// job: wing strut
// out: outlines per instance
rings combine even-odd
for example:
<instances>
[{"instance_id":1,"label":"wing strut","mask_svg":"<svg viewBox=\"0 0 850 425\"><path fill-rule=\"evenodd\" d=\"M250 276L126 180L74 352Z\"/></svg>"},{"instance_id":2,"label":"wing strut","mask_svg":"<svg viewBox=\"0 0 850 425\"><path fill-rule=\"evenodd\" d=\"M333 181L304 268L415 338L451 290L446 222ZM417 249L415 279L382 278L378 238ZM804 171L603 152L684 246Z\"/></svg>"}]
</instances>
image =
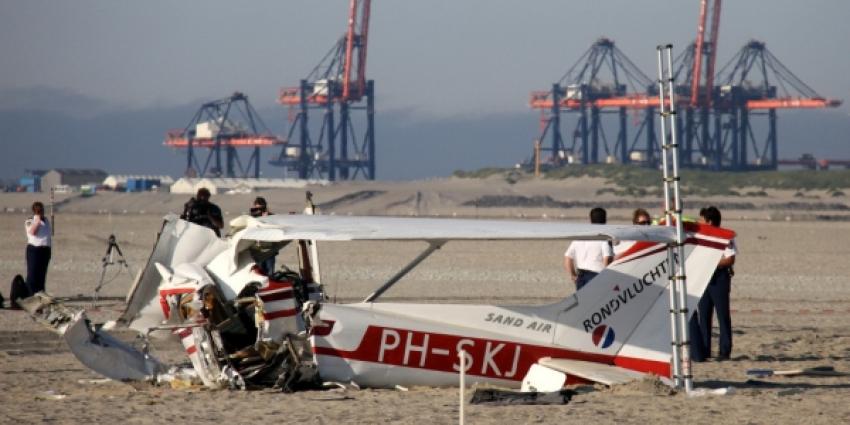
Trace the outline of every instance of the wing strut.
<instances>
[{"instance_id":1,"label":"wing strut","mask_svg":"<svg viewBox=\"0 0 850 425\"><path fill-rule=\"evenodd\" d=\"M429 247L414 259L379 288L367 297L363 302L373 302L419 264L444 245L447 241L429 241Z\"/></svg>"}]
</instances>

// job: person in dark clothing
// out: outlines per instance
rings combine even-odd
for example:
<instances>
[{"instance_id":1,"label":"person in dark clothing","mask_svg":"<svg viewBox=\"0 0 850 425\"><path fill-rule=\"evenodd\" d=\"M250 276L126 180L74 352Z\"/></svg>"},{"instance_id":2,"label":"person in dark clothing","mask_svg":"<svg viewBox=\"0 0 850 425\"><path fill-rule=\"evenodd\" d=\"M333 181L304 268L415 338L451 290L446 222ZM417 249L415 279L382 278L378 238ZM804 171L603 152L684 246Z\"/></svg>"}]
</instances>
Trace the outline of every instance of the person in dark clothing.
<instances>
[{"instance_id":1,"label":"person in dark clothing","mask_svg":"<svg viewBox=\"0 0 850 425\"><path fill-rule=\"evenodd\" d=\"M264 197L256 197L250 209L250 215L253 217L259 217L271 215L268 209L267 202Z\"/></svg>"},{"instance_id":2,"label":"person in dark clothing","mask_svg":"<svg viewBox=\"0 0 850 425\"><path fill-rule=\"evenodd\" d=\"M256 197L250 210L250 215L253 217L260 217L272 215L268 208L266 200L262 197ZM267 276L271 276L275 268L275 256L273 255L257 263L263 273Z\"/></svg>"},{"instance_id":3,"label":"person in dark clothing","mask_svg":"<svg viewBox=\"0 0 850 425\"><path fill-rule=\"evenodd\" d=\"M733 239L725 249L723 256L710 280L705 292L699 302L697 315L695 315L690 327L692 344L691 348L692 356L695 361L701 361L711 356L711 346L713 313L717 311L717 319L720 333L719 340L718 360L727 360L731 357L732 345L732 331L730 307L731 279L737 251ZM721 222L721 213L715 206L700 209L700 223L719 227ZM695 321L698 325L698 330L693 326Z\"/></svg>"},{"instance_id":4,"label":"person in dark clothing","mask_svg":"<svg viewBox=\"0 0 850 425\"><path fill-rule=\"evenodd\" d=\"M220 231L223 227L223 220L221 211L219 207L209 201L211 195L209 190L205 188L200 188L197 192L196 196L190 199L184 206L184 210L180 218L188 221L211 229L220 237Z\"/></svg>"},{"instance_id":5,"label":"person in dark clothing","mask_svg":"<svg viewBox=\"0 0 850 425\"><path fill-rule=\"evenodd\" d=\"M33 202L32 209L33 216L25 222L25 227L27 239L26 255L27 269L26 285L31 295L45 290L45 285L46 275L51 257L51 231L50 224L45 217L44 210L44 205L40 202Z\"/></svg>"}]
</instances>

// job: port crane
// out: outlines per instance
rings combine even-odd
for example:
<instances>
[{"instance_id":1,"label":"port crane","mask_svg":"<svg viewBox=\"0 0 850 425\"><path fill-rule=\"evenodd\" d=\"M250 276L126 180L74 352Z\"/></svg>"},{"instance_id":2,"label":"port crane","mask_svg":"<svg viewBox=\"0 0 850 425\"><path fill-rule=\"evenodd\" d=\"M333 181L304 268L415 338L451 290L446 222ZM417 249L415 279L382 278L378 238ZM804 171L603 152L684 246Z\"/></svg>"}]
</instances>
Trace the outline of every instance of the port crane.
<instances>
[{"instance_id":1,"label":"port crane","mask_svg":"<svg viewBox=\"0 0 850 425\"><path fill-rule=\"evenodd\" d=\"M167 131L164 145L176 149L187 149L187 160L184 174L188 177L260 177L260 148L285 145L286 141L272 134L265 125L259 115L243 93L235 92L231 96L204 103L185 128ZM244 164L240 159L237 149L250 149L252 153ZM202 165L199 161L198 149L206 149L208 153Z\"/></svg>"},{"instance_id":2,"label":"port crane","mask_svg":"<svg viewBox=\"0 0 850 425\"><path fill-rule=\"evenodd\" d=\"M367 53L371 0L350 0L347 31L298 86L280 89L278 103L289 107L290 127L287 139L293 142L286 144L271 164L296 172L299 178L326 178L331 181L353 179L360 177L370 180L375 179L374 81L366 78ZM353 115L360 112L366 112L358 122Z\"/></svg>"},{"instance_id":3,"label":"port crane","mask_svg":"<svg viewBox=\"0 0 850 425\"><path fill-rule=\"evenodd\" d=\"M776 169L779 164L778 153L777 111L785 109L818 109L839 107L843 101L821 96L794 74L767 49L764 42L751 40L721 70L716 70L722 0L700 0L696 39L675 60L673 76L675 81L678 139L682 145L679 159L682 166L718 170L743 170ZM660 101L654 86L608 39L602 38L550 90L531 92L530 107L541 111L540 130L535 141L535 154L542 162L555 166L570 164L613 163L636 163L656 167L660 148L653 120ZM599 117L604 113L617 114L619 119L608 127L618 128L615 147L609 150L604 134L605 125ZM561 129L564 112L578 113L572 144L566 142ZM630 109L636 118L632 121L637 128L634 138L628 139L627 113ZM597 72L610 67L609 80L603 80ZM603 159L598 154L600 147L608 154ZM587 75L581 78L568 78L576 75Z\"/></svg>"}]
</instances>

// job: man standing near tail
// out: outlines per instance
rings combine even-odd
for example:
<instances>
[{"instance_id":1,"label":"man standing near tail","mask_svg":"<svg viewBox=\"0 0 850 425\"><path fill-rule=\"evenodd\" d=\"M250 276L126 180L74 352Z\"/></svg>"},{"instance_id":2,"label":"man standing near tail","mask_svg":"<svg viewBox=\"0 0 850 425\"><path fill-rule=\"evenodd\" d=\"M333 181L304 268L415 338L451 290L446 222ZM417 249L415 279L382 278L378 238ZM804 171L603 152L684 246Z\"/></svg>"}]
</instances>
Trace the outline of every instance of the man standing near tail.
<instances>
[{"instance_id":1,"label":"man standing near tail","mask_svg":"<svg viewBox=\"0 0 850 425\"><path fill-rule=\"evenodd\" d=\"M707 288L698 305L698 311L700 335L692 335L691 339L701 335L704 351L705 357L711 357L712 321L713 312L716 311L719 328L719 347L718 360L727 360L731 357L732 345L732 331L730 307L731 278L733 274L733 267L737 253L734 238L725 249L723 256L710 280ZM700 223L720 228L721 220L721 214L718 208L710 206L700 210Z\"/></svg>"},{"instance_id":2,"label":"man standing near tail","mask_svg":"<svg viewBox=\"0 0 850 425\"><path fill-rule=\"evenodd\" d=\"M613 261L614 255L611 242L602 240L604 241L573 241L570 245L565 253L564 262L564 267L573 282L575 282L576 290L580 289L603 269ZM592 224L606 224L607 220L607 212L602 208L597 207L590 210L590 220Z\"/></svg>"}]
</instances>

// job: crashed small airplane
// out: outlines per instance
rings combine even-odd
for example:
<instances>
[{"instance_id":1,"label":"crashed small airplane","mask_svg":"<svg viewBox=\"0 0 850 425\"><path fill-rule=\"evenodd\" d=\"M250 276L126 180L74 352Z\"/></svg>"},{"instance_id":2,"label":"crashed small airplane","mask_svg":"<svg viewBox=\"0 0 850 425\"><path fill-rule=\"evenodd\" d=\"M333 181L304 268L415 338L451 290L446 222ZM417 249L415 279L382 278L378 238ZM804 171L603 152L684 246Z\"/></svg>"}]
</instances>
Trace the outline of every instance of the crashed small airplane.
<instances>
[{"instance_id":1,"label":"crashed small airplane","mask_svg":"<svg viewBox=\"0 0 850 425\"><path fill-rule=\"evenodd\" d=\"M238 217L231 224L236 230L229 239L220 239L210 230L168 215L151 254L128 295L126 309L114 325L136 330L147 338L170 337L180 339L198 380L212 388L275 386L287 392L331 382L373 387L457 385L462 363L468 384L487 383L510 387L530 386L543 391L541 381L554 382L548 392L570 383L587 382L618 383L652 374L662 377L671 377L671 347L669 293L671 268L667 247L677 239L673 226L628 226L496 220L300 215L275 215L260 218ZM441 246L455 240L638 240L580 291L556 303L539 306L386 303L378 301L383 293ZM363 301L347 305L328 302L323 292L318 267L316 242L363 241L424 241L425 250ZM73 311L41 293L23 302L28 311L63 335L78 360L99 373L117 380L154 380L169 373L167 367L144 351L111 337L104 328L95 329L82 311ZM729 230L685 222L684 262L688 272L687 303L692 312L733 234ZM284 270L265 276L257 265L288 245L298 250L298 271Z\"/></svg>"}]
</instances>

